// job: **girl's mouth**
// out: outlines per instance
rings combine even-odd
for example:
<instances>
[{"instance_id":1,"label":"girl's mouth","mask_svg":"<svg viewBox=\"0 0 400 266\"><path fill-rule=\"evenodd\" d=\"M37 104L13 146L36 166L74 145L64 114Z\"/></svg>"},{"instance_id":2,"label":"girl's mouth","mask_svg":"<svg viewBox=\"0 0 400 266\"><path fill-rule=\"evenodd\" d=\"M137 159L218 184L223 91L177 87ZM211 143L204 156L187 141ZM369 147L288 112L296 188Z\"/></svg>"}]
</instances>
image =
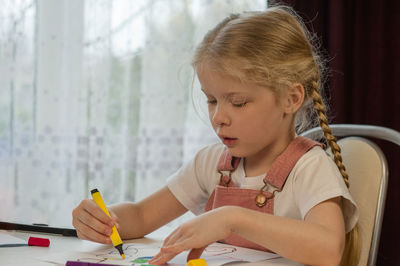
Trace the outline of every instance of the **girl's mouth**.
<instances>
[{"instance_id":1,"label":"girl's mouth","mask_svg":"<svg viewBox=\"0 0 400 266\"><path fill-rule=\"evenodd\" d=\"M221 138L223 143L223 144L229 147L234 145L237 141L237 138L233 138L223 137Z\"/></svg>"}]
</instances>

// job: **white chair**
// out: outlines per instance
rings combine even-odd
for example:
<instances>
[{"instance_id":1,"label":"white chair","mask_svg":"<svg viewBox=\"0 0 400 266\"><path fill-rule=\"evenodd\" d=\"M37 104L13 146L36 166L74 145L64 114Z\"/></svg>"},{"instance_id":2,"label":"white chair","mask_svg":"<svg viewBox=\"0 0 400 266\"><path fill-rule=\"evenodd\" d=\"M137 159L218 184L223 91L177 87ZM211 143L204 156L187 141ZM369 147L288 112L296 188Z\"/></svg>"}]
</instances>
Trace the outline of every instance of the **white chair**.
<instances>
[{"instance_id":1,"label":"white chair","mask_svg":"<svg viewBox=\"0 0 400 266\"><path fill-rule=\"evenodd\" d=\"M387 140L400 146L400 133L394 130L388 128L376 126L351 124L331 124L332 134L338 138L343 137L338 142L342 152L343 163L349 176L350 188L350 192L359 207L360 213L359 226L362 244L361 254L359 266L375 266L379 245L380 235L385 203L388 178L388 165L384 154L380 148L373 142L363 137ZM307 131L300 135L313 139L318 140L323 138L322 128L318 127Z\"/></svg>"}]
</instances>

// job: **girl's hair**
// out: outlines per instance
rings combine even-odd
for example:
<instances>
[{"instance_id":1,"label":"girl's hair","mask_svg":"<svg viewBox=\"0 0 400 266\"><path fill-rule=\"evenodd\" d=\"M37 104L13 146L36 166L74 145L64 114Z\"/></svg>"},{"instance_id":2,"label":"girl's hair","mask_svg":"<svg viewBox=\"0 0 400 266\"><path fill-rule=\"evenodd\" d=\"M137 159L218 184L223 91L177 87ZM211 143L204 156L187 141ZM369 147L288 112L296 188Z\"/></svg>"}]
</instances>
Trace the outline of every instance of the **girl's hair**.
<instances>
[{"instance_id":1,"label":"girl's hair","mask_svg":"<svg viewBox=\"0 0 400 266\"><path fill-rule=\"evenodd\" d=\"M207 33L197 49L192 63L194 68L198 70L203 67L207 67L245 82L254 83L271 89L278 97L296 83L302 84L305 90L305 97L303 105L298 112L296 116L295 128L298 133L317 125L314 121L318 122L322 129L326 140L332 151L335 162L348 188L349 186L348 176L342 162L341 151L329 126L326 114L326 107L321 92L324 83L325 69L323 59L317 52L312 43L314 39L307 30L300 17L290 7L282 6L275 6L261 12L252 12L231 15L225 19L213 29ZM359 258L360 244L357 226L346 235L346 244L341 265L357 265Z\"/></svg>"}]
</instances>

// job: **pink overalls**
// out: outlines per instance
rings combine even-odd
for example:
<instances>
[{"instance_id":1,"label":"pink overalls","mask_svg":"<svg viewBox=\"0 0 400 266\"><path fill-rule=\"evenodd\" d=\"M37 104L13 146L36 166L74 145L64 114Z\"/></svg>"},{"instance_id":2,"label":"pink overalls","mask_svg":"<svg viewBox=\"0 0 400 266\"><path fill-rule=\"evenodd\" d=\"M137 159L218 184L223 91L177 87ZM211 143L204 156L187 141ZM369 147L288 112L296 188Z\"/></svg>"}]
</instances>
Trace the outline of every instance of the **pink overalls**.
<instances>
[{"instance_id":1,"label":"pink overalls","mask_svg":"<svg viewBox=\"0 0 400 266\"><path fill-rule=\"evenodd\" d=\"M276 193L281 191L289 174L299 158L309 150L315 146L323 146L322 144L303 137L296 137L288 146L281 155L276 158L263 180L264 184L260 190L248 189L242 189L236 186L231 179L231 172L235 170L239 164L241 158L232 157L227 149L222 153L218 165L218 172L221 174L220 181L211 195L205 207L205 211L228 205L233 206L239 206L266 213L274 214L274 197ZM266 251L270 251L265 248L253 242L247 240L235 234L232 234L221 242L238 246ZM271 191L266 191L267 188ZM227 171L228 173L222 173Z\"/></svg>"}]
</instances>

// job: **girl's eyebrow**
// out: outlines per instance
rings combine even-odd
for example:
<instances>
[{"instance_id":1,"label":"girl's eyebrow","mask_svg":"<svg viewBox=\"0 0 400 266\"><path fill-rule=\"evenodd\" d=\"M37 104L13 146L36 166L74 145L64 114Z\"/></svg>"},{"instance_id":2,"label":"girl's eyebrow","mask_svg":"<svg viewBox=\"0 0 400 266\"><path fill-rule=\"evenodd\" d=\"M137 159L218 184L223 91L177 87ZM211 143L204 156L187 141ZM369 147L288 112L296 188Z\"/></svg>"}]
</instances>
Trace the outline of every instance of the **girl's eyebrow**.
<instances>
[{"instance_id":1,"label":"girl's eyebrow","mask_svg":"<svg viewBox=\"0 0 400 266\"><path fill-rule=\"evenodd\" d=\"M231 92L229 93L223 94L224 99L225 98L229 98L235 96L245 96L246 93L244 92ZM201 87L202 92L207 95L211 96L213 95L208 94L207 91L202 88Z\"/></svg>"}]
</instances>

